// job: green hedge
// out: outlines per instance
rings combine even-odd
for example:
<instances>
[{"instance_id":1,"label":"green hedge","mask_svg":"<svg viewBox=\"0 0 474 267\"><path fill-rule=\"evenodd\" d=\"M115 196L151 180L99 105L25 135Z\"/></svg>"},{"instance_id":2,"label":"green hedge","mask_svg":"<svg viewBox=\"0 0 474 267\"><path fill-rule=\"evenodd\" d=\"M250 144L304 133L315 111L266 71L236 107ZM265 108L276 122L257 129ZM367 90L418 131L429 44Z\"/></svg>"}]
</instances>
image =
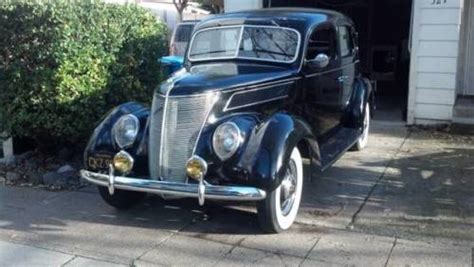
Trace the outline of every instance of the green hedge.
<instances>
[{"instance_id":1,"label":"green hedge","mask_svg":"<svg viewBox=\"0 0 474 267\"><path fill-rule=\"evenodd\" d=\"M127 101L149 102L154 88L160 81L159 66L157 59L166 53L166 27L148 12L136 5L115 5L94 1L54 1L42 2L25 0L0 3L0 125L14 136L33 138L41 145L48 144L62 145L83 142L91 133L96 123L110 108Z\"/></svg>"}]
</instances>

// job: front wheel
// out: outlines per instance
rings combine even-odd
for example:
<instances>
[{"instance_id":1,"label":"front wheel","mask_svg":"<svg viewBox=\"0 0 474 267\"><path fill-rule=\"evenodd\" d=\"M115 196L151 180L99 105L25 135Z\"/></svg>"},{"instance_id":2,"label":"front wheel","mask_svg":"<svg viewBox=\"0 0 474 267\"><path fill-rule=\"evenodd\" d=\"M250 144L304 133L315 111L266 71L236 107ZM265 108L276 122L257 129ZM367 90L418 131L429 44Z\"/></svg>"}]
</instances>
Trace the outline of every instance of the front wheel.
<instances>
[{"instance_id":1,"label":"front wheel","mask_svg":"<svg viewBox=\"0 0 474 267\"><path fill-rule=\"evenodd\" d=\"M257 209L260 226L265 232L272 233L277 233L288 229L294 222L296 218L300 204L302 194L303 180L303 165L301 156L299 150L295 147L293 150L285 171L284 177L280 186L267 195L266 199L257 203Z\"/></svg>"},{"instance_id":2,"label":"front wheel","mask_svg":"<svg viewBox=\"0 0 474 267\"><path fill-rule=\"evenodd\" d=\"M103 200L108 204L118 209L128 209L138 204L145 198L146 194L141 192L128 191L116 189L113 195L110 194L107 187L98 186L99 192Z\"/></svg>"}]
</instances>

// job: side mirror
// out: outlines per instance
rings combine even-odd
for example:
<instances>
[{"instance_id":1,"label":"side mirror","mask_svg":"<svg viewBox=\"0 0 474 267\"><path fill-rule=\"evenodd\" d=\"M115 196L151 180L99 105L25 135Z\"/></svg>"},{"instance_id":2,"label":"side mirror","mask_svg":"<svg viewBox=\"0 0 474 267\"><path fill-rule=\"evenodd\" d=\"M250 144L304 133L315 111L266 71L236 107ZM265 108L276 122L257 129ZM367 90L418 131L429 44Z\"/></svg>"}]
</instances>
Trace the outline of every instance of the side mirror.
<instances>
[{"instance_id":1,"label":"side mirror","mask_svg":"<svg viewBox=\"0 0 474 267\"><path fill-rule=\"evenodd\" d=\"M329 56L323 53L319 53L314 59L310 60L307 61L307 64L312 67L317 68L324 68L328 66L330 61Z\"/></svg>"}]
</instances>

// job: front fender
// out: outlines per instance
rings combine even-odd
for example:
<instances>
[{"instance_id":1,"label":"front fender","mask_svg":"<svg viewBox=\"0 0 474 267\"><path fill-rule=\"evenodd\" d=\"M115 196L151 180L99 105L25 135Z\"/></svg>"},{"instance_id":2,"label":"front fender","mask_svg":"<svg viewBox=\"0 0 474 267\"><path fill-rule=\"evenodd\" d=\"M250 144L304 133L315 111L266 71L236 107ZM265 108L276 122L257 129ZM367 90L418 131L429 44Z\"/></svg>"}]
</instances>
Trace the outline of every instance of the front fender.
<instances>
[{"instance_id":1,"label":"front fender","mask_svg":"<svg viewBox=\"0 0 474 267\"><path fill-rule=\"evenodd\" d=\"M148 128L150 111L148 107L135 102L130 102L121 105L111 110L97 126L89 140L84 153L84 165L87 170L94 171L108 171L108 164L113 157L120 149L113 140L112 129L117 120L122 116L128 114L133 114L139 119L140 127L135 143L129 148L125 149L134 159L134 167L131 174L138 176L144 176L148 175Z\"/></svg>"},{"instance_id":2,"label":"front fender","mask_svg":"<svg viewBox=\"0 0 474 267\"><path fill-rule=\"evenodd\" d=\"M237 168L245 170L249 180L249 183L268 191L271 191L278 187L282 181L285 169L293 149L303 140L308 141L312 155L319 155L319 151L310 127L301 119L285 113L277 113L262 123L250 134L246 148L241 155L237 164Z\"/></svg>"}]
</instances>

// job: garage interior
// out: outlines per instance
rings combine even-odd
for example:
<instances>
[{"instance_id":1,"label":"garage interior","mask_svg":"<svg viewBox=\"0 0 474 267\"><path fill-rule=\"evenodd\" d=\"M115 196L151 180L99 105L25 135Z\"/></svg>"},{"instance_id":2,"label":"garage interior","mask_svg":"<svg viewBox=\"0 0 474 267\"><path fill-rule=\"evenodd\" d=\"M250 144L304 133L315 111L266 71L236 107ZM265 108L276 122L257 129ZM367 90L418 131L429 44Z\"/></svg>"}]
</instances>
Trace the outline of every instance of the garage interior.
<instances>
[{"instance_id":1,"label":"garage interior","mask_svg":"<svg viewBox=\"0 0 474 267\"><path fill-rule=\"evenodd\" d=\"M347 15L355 22L359 35L359 42L362 70L365 75L375 82L377 90L377 111L374 118L393 121L406 121L409 80L410 53L409 48L412 11L412 0L310 0L263 0L263 7L298 7L321 8L335 10Z\"/></svg>"}]
</instances>

